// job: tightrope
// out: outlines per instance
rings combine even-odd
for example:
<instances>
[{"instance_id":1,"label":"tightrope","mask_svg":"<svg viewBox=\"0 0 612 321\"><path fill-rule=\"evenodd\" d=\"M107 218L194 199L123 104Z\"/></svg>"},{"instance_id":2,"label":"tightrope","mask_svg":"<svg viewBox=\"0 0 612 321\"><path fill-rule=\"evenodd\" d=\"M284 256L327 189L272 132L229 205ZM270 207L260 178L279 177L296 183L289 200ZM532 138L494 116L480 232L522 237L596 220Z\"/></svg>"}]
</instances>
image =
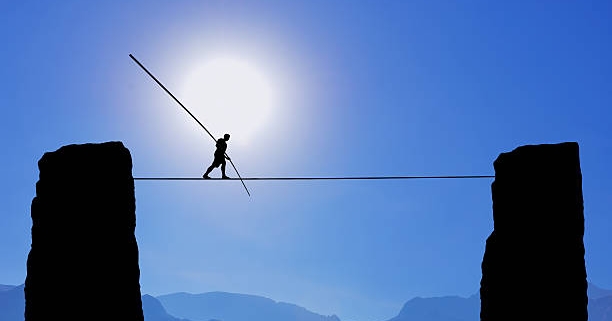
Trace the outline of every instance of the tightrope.
<instances>
[{"instance_id":1,"label":"tightrope","mask_svg":"<svg viewBox=\"0 0 612 321\"><path fill-rule=\"evenodd\" d=\"M220 178L215 178L205 179L201 177L134 177L134 180L151 181L213 181L226 180L230 181L235 180L249 180L256 181L254 180L267 181L285 181L292 180L290 181L303 180L396 180L419 179L476 179L495 178L495 176L489 175L453 175L451 176L356 176L326 177L253 177L231 178L224 179Z\"/></svg>"}]
</instances>

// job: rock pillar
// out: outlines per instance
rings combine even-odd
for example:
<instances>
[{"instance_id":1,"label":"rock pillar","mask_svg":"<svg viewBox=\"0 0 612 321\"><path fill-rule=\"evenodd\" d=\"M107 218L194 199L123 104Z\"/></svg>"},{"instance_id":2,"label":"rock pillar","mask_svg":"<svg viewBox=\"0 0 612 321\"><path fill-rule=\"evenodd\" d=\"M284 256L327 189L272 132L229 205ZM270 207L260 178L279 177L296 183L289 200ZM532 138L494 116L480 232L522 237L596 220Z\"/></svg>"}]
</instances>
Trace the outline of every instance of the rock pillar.
<instances>
[{"instance_id":1,"label":"rock pillar","mask_svg":"<svg viewBox=\"0 0 612 321\"><path fill-rule=\"evenodd\" d=\"M583 239L584 227L582 180L579 157L579 147L577 143L568 143L520 146L511 152L500 154L494 163L495 177L492 187L494 229L487 240L482 265L482 275L480 291L481 301L481 321L518 320L560 320L587 321L587 286Z\"/></svg>"},{"instance_id":2,"label":"rock pillar","mask_svg":"<svg viewBox=\"0 0 612 321\"><path fill-rule=\"evenodd\" d=\"M36 185L36 194L31 205L32 228L31 233L32 240L27 262L27 274L25 284L25 321L50 320L124 320L143 321L139 278L138 251L135 233L136 222L134 185L130 152L119 141L96 144L67 145L53 152L45 153L38 163L39 179Z\"/></svg>"}]
</instances>

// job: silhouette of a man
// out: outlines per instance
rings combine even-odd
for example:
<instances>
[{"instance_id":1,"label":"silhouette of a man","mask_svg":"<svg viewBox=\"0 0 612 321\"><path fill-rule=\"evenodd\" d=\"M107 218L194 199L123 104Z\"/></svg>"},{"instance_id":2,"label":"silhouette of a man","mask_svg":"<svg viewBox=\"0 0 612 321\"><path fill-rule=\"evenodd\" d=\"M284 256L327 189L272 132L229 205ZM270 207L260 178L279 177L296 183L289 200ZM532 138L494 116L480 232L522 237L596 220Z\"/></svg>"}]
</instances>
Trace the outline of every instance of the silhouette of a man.
<instances>
[{"instance_id":1,"label":"silhouette of a man","mask_svg":"<svg viewBox=\"0 0 612 321\"><path fill-rule=\"evenodd\" d=\"M229 179L225 172L226 164L226 159L229 160L231 159L225 155L227 147L227 142L231 136L229 134L225 134L223 138L219 138L216 143L216 149L214 153L214 159L212 163L208 168L204 174L202 178L209 179L211 178L208 175L213 169L219 167L221 164L222 179Z\"/></svg>"}]
</instances>

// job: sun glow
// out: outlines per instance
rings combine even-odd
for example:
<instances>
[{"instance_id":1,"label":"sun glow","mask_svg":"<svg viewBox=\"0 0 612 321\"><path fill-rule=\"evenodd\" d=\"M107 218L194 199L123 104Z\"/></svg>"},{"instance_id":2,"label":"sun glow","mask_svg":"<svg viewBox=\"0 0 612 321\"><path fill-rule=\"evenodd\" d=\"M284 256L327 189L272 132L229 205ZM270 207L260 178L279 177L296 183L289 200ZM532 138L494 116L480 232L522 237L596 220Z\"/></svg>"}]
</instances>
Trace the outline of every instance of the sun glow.
<instances>
[{"instance_id":1,"label":"sun glow","mask_svg":"<svg viewBox=\"0 0 612 321\"><path fill-rule=\"evenodd\" d=\"M268 79L254 66L243 60L235 58L222 57L207 60L194 67L186 79L182 98L187 106L191 111L216 138L222 137L223 133L229 133L233 142L239 144L246 144L251 143L258 131L265 130L265 125L269 123L274 106L274 94Z\"/></svg>"}]
</instances>

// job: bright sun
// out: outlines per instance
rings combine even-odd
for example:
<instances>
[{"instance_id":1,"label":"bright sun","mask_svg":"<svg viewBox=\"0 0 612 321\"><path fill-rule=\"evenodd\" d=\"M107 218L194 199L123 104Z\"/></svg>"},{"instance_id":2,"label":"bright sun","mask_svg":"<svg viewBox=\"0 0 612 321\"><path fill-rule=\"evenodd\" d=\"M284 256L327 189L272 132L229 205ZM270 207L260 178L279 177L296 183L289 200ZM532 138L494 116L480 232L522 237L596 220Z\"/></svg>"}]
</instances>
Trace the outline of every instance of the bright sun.
<instances>
[{"instance_id":1,"label":"bright sun","mask_svg":"<svg viewBox=\"0 0 612 321\"><path fill-rule=\"evenodd\" d=\"M269 121L274 105L274 97L272 87L264 75L256 68L244 60L224 57L207 60L194 67L186 80L182 99L187 107L217 139L225 133L229 133L234 143L243 144L249 143L258 131L265 129L265 125Z\"/></svg>"}]
</instances>

